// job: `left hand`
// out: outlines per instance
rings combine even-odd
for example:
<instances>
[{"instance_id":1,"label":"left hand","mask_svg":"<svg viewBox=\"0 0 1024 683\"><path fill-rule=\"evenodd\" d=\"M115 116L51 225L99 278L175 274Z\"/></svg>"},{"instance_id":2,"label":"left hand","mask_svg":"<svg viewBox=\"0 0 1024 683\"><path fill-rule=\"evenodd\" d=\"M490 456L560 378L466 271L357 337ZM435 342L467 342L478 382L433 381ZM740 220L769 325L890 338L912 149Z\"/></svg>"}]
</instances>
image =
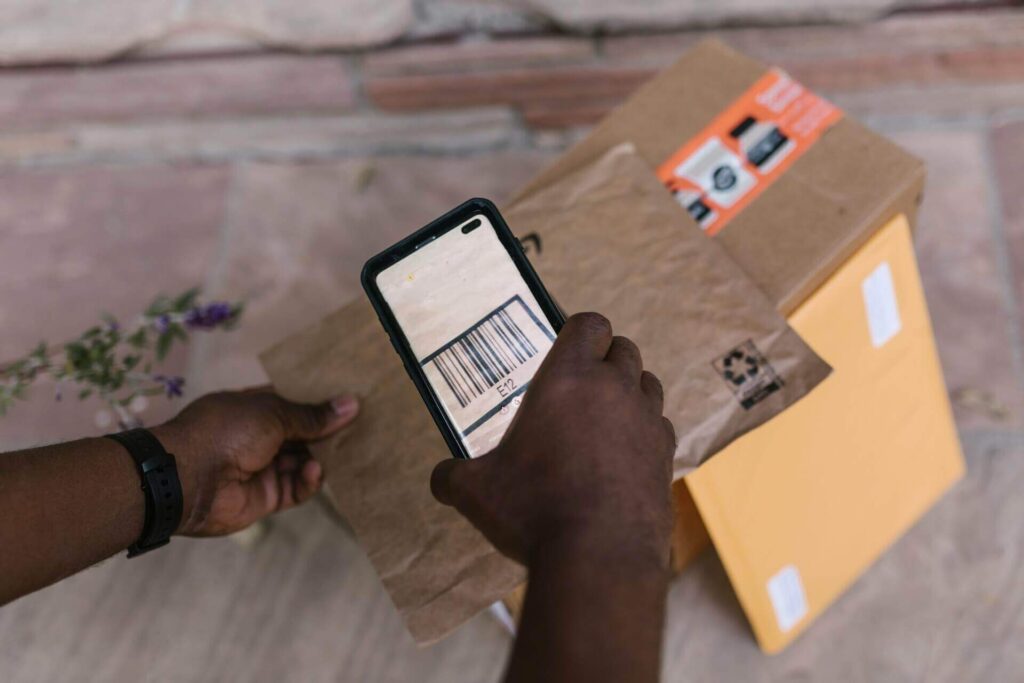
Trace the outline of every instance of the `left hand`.
<instances>
[{"instance_id":1,"label":"left hand","mask_svg":"<svg viewBox=\"0 0 1024 683\"><path fill-rule=\"evenodd\" d=\"M267 515L290 508L307 500L319 489L322 481L322 467L306 450L306 442L322 439L351 423L358 413L358 400L347 395L319 405L296 404L283 399L267 387L241 391L210 394L197 399L170 421L151 430L176 460L184 498L183 516L177 534L195 536L218 536L241 530Z\"/></svg>"}]
</instances>

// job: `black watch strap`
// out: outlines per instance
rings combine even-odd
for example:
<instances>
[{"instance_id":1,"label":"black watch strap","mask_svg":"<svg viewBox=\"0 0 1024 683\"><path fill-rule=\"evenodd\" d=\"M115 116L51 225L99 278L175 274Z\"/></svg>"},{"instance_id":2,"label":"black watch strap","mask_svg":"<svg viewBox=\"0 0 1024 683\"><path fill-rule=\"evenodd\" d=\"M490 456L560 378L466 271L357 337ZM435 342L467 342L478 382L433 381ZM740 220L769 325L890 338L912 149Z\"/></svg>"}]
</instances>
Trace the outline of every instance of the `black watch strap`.
<instances>
[{"instance_id":1,"label":"black watch strap","mask_svg":"<svg viewBox=\"0 0 1024 683\"><path fill-rule=\"evenodd\" d=\"M138 469L145 498L145 519L143 529L138 540L128 548L128 558L134 557L148 551L167 544L180 523L183 507L183 496L174 456L166 451L157 438L147 430L140 428L105 436L120 443L131 455Z\"/></svg>"}]
</instances>

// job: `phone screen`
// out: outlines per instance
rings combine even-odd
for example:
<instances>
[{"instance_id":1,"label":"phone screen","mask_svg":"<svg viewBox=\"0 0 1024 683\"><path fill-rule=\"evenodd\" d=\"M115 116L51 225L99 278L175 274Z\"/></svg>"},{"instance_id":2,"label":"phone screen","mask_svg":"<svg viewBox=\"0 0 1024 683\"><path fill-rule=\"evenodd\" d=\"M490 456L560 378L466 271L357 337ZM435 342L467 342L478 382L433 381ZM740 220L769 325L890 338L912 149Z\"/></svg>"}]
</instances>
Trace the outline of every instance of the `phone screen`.
<instances>
[{"instance_id":1,"label":"phone screen","mask_svg":"<svg viewBox=\"0 0 1024 683\"><path fill-rule=\"evenodd\" d=\"M487 453L498 444L512 420L529 383L556 338L551 325L486 215L480 214L442 234L376 275L376 285L404 334L430 386L472 458Z\"/></svg>"}]
</instances>

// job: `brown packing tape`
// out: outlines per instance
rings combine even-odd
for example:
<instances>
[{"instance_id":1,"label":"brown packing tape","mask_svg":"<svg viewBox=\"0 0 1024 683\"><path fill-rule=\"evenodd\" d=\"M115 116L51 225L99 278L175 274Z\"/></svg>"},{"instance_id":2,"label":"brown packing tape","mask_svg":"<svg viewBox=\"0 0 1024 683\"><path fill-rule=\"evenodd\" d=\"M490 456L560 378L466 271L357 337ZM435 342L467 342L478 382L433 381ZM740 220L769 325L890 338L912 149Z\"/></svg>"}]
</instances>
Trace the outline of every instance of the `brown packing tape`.
<instances>
[{"instance_id":1,"label":"brown packing tape","mask_svg":"<svg viewBox=\"0 0 1024 683\"><path fill-rule=\"evenodd\" d=\"M918 159L847 117L835 124L776 181L714 237L784 315L790 313L845 260L893 215L902 211L912 218L923 188L924 166ZM593 161L611 148L626 141L632 143L653 171L763 76L768 67L738 53L716 40L705 40L684 54L680 60L638 89L628 101L607 117L584 139L537 176L518 196L523 199Z\"/></svg>"},{"instance_id":2,"label":"brown packing tape","mask_svg":"<svg viewBox=\"0 0 1024 683\"><path fill-rule=\"evenodd\" d=\"M680 435L680 467L691 465L796 401L826 375L829 369L786 325L767 300L674 203L641 160L628 149L617 149L595 164L560 181L505 213L512 227L521 234L536 230L543 238L543 252L538 265L552 292L570 312L591 307L609 314L616 329L634 337L665 384L668 410ZM522 582L524 569L499 555L462 517L432 500L427 481L434 464L450 455L367 302L360 300L264 353L260 358L275 387L290 400L319 401L344 391L356 392L362 399L362 415L350 429L314 446L341 514L347 519L416 641L426 643L442 637ZM719 353L751 338L785 381L783 387L746 411L710 363Z\"/></svg>"}]
</instances>

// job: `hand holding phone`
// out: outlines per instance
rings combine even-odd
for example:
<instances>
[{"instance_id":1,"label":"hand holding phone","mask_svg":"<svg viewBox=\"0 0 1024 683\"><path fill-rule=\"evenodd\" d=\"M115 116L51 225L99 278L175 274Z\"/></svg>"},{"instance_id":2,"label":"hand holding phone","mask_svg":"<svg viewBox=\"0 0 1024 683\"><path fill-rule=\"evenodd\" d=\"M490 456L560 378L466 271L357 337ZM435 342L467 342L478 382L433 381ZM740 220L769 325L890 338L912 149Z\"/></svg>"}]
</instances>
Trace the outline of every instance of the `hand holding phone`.
<instances>
[{"instance_id":1,"label":"hand holding phone","mask_svg":"<svg viewBox=\"0 0 1024 683\"><path fill-rule=\"evenodd\" d=\"M569 318L532 383L530 391L503 442L493 452L468 462L444 461L435 468L431 483L435 498L460 510L504 554L525 563L549 544L570 544L575 550L598 559L648 563L666 568L672 523L670 493L675 435L671 422L663 416L662 384L652 373L644 371L640 352L629 339L613 336L609 322L598 314L586 313Z\"/></svg>"},{"instance_id":2,"label":"hand holding phone","mask_svg":"<svg viewBox=\"0 0 1024 683\"><path fill-rule=\"evenodd\" d=\"M524 255L518 243L491 202L479 199L469 201L368 261L361 275L364 287L396 349L454 455L471 458L488 452L500 442L541 362L552 345L564 320Z\"/></svg>"}]
</instances>

